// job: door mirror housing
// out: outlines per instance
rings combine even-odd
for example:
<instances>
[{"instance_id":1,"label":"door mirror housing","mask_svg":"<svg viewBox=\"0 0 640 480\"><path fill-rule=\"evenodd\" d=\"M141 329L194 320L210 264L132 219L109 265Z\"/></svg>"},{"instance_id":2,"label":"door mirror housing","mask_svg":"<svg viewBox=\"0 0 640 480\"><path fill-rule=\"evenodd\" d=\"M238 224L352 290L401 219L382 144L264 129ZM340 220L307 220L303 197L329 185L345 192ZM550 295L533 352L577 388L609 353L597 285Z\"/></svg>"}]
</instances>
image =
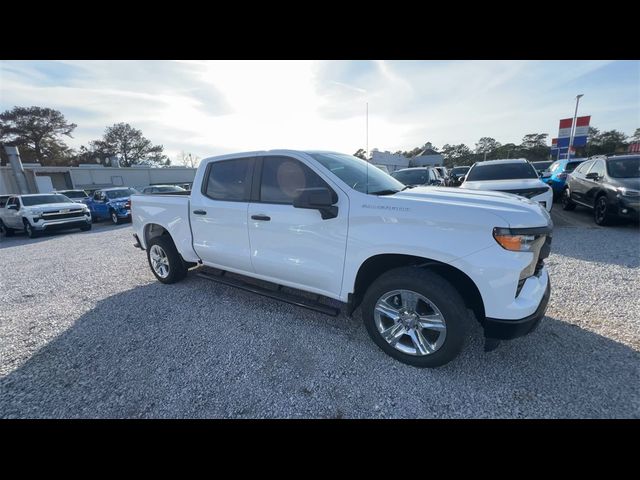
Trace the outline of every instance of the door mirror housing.
<instances>
[{"instance_id":1,"label":"door mirror housing","mask_svg":"<svg viewBox=\"0 0 640 480\"><path fill-rule=\"evenodd\" d=\"M596 180L600 177L599 176L597 172L591 172L586 174L586 178L592 180Z\"/></svg>"},{"instance_id":2,"label":"door mirror housing","mask_svg":"<svg viewBox=\"0 0 640 480\"><path fill-rule=\"evenodd\" d=\"M337 217L338 211L338 207L334 205L334 200L332 192L327 187L319 187L315 188L298 189L299 194L293 203L294 208L298 208L318 210L321 214L323 220L329 219Z\"/></svg>"},{"instance_id":3,"label":"door mirror housing","mask_svg":"<svg viewBox=\"0 0 640 480\"><path fill-rule=\"evenodd\" d=\"M16 211L18 210L18 206L16 205L10 205L6 207L9 210L16 210Z\"/></svg>"}]
</instances>

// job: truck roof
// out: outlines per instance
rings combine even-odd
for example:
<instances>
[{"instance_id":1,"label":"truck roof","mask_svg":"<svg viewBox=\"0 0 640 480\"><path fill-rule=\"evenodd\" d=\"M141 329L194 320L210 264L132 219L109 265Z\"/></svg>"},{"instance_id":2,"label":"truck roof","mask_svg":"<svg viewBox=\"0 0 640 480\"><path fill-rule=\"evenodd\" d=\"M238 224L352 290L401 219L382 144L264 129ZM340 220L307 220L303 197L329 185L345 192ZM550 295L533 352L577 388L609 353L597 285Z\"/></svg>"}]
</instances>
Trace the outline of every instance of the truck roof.
<instances>
[{"instance_id":1,"label":"truck roof","mask_svg":"<svg viewBox=\"0 0 640 480\"><path fill-rule=\"evenodd\" d=\"M284 149L272 149L270 150L251 151L243 152L237 152L226 154L213 156L204 158L202 162L222 160L225 159L246 156L253 156L263 154L289 154L293 153L314 154L322 153L327 154L339 154L344 155L344 153L340 152L324 150L306 150Z\"/></svg>"}]
</instances>

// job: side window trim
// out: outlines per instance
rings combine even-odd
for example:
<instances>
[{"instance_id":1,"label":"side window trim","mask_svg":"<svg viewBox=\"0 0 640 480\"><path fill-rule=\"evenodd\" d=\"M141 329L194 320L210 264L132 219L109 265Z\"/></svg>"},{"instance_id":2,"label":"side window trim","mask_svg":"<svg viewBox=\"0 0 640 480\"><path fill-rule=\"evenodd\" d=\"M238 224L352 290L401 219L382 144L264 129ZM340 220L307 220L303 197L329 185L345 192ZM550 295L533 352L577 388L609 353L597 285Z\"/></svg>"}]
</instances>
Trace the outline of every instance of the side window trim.
<instances>
[{"instance_id":1,"label":"side window trim","mask_svg":"<svg viewBox=\"0 0 640 480\"><path fill-rule=\"evenodd\" d=\"M224 162L228 162L240 160L249 160L249 169L251 173L250 178L254 175L257 158L255 157L236 157L223 160L209 162L205 171L201 188L201 194L210 200L215 201L249 203L251 200L251 196L253 188L253 182L251 181L245 184L245 189L244 198L240 200L230 199L219 199L210 197L207 193L208 184L210 179L210 174L214 164L219 164Z\"/></svg>"}]
</instances>

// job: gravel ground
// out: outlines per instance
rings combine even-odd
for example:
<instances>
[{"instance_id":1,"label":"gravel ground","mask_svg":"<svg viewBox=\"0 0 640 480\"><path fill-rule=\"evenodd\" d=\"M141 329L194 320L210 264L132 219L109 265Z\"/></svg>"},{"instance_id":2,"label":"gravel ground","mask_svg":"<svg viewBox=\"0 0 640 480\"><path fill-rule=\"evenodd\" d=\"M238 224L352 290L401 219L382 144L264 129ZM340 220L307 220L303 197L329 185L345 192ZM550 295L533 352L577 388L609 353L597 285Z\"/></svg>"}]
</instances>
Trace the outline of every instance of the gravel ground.
<instances>
[{"instance_id":1,"label":"gravel ground","mask_svg":"<svg viewBox=\"0 0 640 480\"><path fill-rule=\"evenodd\" d=\"M380 351L368 337L357 313L353 319L329 317L202 279L192 274L182 283L166 286L155 281L147 265L145 255L132 247L131 227L97 224L91 232L59 234L33 240L20 236L0 241L0 418L142 417L289 418L380 418L403 417L448 418L612 418L640 418L640 234L636 227L557 227L549 264L553 289L547 316L537 331L526 337L502 344L495 352L483 353L480 327L475 328L463 354L451 363L436 370L423 370L399 364Z\"/></svg>"}]
</instances>

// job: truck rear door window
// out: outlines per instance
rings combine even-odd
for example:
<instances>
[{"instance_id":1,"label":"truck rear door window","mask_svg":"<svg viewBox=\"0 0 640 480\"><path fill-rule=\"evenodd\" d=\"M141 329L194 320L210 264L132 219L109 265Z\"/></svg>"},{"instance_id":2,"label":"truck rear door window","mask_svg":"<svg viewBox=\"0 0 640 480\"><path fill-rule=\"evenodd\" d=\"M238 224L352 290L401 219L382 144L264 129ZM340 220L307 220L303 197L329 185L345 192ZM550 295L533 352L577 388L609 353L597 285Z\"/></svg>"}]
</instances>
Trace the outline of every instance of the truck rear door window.
<instances>
[{"instance_id":1,"label":"truck rear door window","mask_svg":"<svg viewBox=\"0 0 640 480\"><path fill-rule=\"evenodd\" d=\"M203 193L208 197L215 200L234 201L249 201L250 193L251 180L253 172L253 158L241 158L239 159L226 160L210 163L205 189Z\"/></svg>"}]
</instances>

